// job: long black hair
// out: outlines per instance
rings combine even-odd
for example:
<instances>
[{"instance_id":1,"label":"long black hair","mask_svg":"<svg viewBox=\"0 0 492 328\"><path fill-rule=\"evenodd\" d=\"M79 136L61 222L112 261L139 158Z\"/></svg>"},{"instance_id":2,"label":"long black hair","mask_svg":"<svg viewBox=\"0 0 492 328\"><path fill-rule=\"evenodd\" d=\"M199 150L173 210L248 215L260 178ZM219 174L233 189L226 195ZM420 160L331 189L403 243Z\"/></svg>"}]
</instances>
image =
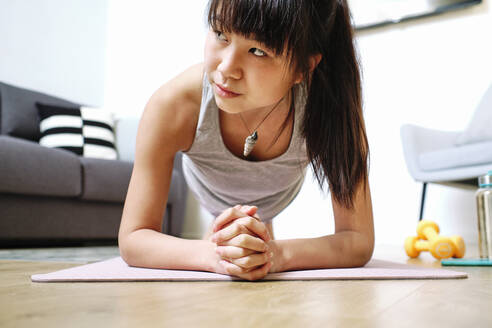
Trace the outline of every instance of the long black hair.
<instances>
[{"instance_id":1,"label":"long black hair","mask_svg":"<svg viewBox=\"0 0 492 328\"><path fill-rule=\"evenodd\" d=\"M362 100L360 68L354 45L354 34L350 19L350 13L346 0L209 0L208 23L214 29L225 32L233 32L255 40L265 45L277 55L286 55L294 72L302 74L307 84L307 97L302 126L303 135L306 141L308 156L321 189L327 181L334 199L348 208L352 208L355 194L361 183L365 186L368 176L368 166L369 150L362 110ZM310 60L317 53L322 56L318 65L311 71Z\"/></svg>"}]
</instances>

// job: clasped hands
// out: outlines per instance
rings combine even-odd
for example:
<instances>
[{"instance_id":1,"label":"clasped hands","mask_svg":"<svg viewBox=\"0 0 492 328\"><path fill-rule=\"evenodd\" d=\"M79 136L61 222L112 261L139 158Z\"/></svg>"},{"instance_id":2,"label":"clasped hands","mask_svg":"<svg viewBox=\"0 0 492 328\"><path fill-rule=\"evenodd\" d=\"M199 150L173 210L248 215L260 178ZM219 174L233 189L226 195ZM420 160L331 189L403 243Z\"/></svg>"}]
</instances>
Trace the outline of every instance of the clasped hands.
<instances>
[{"instance_id":1,"label":"clasped hands","mask_svg":"<svg viewBox=\"0 0 492 328\"><path fill-rule=\"evenodd\" d=\"M226 274L236 276L250 281L264 278L268 273L272 267L274 253L269 244L271 240L270 234L265 224L261 222L256 214L257 210L257 206L247 206L237 205L222 212L215 220L213 227L213 233L209 238L210 241L216 244L216 251L218 258L215 271L222 274Z\"/></svg>"}]
</instances>

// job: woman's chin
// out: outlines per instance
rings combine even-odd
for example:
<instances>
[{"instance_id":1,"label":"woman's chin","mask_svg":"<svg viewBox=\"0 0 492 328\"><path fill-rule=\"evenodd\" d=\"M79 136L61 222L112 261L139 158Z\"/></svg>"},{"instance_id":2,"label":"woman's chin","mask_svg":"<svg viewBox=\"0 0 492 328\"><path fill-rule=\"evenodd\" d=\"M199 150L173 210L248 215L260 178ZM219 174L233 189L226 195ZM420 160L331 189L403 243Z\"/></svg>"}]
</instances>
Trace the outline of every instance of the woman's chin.
<instances>
[{"instance_id":1,"label":"woman's chin","mask_svg":"<svg viewBox=\"0 0 492 328\"><path fill-rule=\"evenodd\" d=\"M232 101L224 100L226 101L223 100L219 97L215 96L215 100L218 108L227 113L232 114L236 114L241 112L241 107L237 105L234 105Z\"/></svg>"}]
</instances>

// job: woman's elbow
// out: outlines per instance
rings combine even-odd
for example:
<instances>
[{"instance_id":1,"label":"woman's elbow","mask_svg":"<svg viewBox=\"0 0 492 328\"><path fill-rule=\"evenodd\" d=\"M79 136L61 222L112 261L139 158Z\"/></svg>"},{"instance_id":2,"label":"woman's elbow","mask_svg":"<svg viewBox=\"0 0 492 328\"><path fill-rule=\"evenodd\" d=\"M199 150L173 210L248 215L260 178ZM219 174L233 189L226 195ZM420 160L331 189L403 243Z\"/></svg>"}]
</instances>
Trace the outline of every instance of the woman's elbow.
<instances>
[{"instance_id":1,"label":"woman's elbow","mask_svg":"<svg viewBox=\"0 0 492 328\"><path fill-rule=\"evenodd\" d=\"M366 265L371 259L373 255L374 247L374 238L369 238L365 236L364 238L359 238L359 242L354 245L353 253L353 257L355 261L355 267L362 267Z\"/></svg>"},{"instance_id":2,"label":"woman's elbow","mask_svg":"<svg viewBox=\"0 0 492 328\"><path fill-rule=\"evenodd\" d=\"M130 237L131 233L125 233L125 234L120 232L118 236L118 244L120 255L124 261L129 265L132 261L132 255L131 257L132 251L131 239Z\"/></svg>"}]
</instances>

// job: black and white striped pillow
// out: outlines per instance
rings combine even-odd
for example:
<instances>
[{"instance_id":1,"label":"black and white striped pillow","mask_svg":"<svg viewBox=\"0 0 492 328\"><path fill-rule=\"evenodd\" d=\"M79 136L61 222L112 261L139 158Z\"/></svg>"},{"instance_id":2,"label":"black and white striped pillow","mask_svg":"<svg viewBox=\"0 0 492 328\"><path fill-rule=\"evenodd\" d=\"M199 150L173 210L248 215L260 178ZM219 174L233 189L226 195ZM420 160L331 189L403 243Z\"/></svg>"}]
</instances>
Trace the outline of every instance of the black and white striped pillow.
<instances>
[{"instance_id":1,"label":"black and white striped pillow","mask_svg":"<svg viewBox=\"0 0 492 328\"><path fill-rule=\"evenodd\" d=\"M62 148L73 152L78 155L83 156L84 139L82 133L83 129L83 122L80 109L75 107L70 108L66 107L36 103L40 119L40 127L41 137L39 141L40 145L52 148Z\"/></svg>"},{"instance_id":2,"label":"black and white striped pillow","mask_svg":"<svg viewBox=\"0 0 492 328\"><path fill-rule=\"evenodd\" d=\"M102 158L107 159L117 159L117 153L115 147L114 122L113 116L109 113L99 108L85 107L81 107L80 110L83 122L83 129L82 133L84 138L84 147L83 156L86 157Z\"/></svg>"},{"instance_id":3,"label":"black and white striped pillow","mask_svg":"<svg viewBox=\"0 0 492 328\"><path fill-rule=\"evenodd\" d=\"M39 112L41 137L39 143L44 146L48 147L65 149L85 157L108 159L117 159L117 153L115 148L114 125L114 121L111 114L100 109L88 107L72 108L36 103Z\"/></svg>"}]
</instances>

